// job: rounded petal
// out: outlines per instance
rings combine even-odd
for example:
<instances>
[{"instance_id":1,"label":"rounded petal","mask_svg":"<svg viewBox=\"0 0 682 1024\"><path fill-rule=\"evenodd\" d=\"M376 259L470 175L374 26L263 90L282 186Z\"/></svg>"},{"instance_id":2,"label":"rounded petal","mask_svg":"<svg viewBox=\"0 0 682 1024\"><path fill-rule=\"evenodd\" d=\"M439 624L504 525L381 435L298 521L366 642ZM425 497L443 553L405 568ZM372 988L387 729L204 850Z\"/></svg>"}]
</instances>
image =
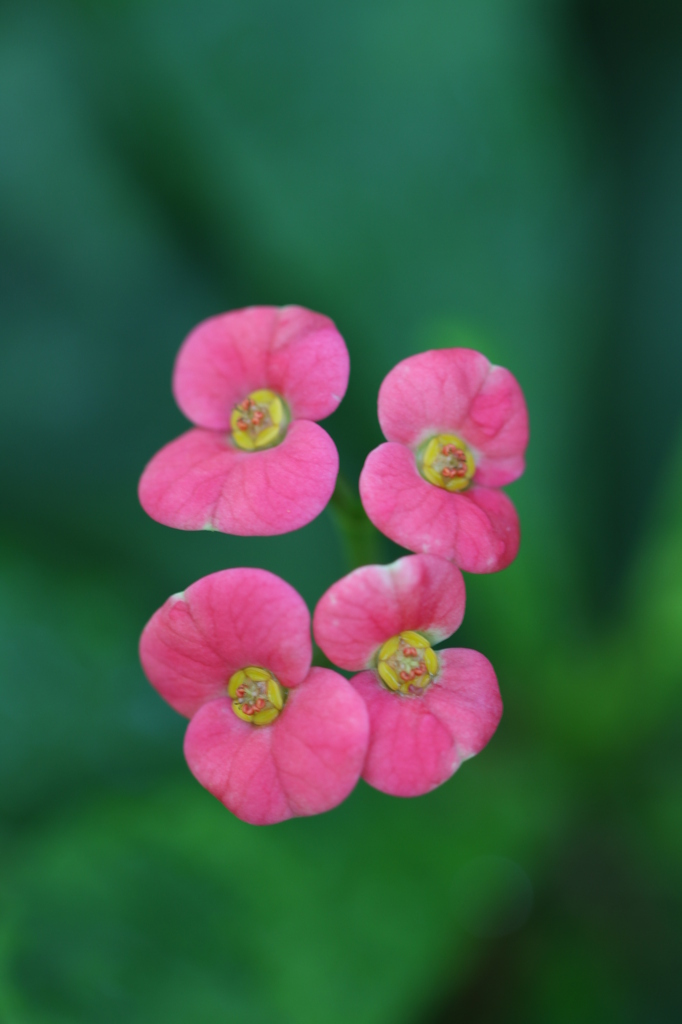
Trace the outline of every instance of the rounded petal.
<instances>
[{"instance_id":1,"label":"rounded petal","mask_svg":"<svg viewBox=\"0 0 682 1024\"><path fill-rule=\"evenodd\" d=\"M321 419L331 414L338 406L346 391L349 373L349 357L345 342L329 318L298 306L277 307L257 306L225 313L202 322L189 334L178 353L173 376L173 391L179 407L190 420L201 427L218 430L229 430L231 411L251 392L264 387L273 390L285 398L294 419Z\"/></svg>"},{"instance_id":2,"label":"rounded petal","mask_svg":"<svg viewBox=\"0 0 682 1024\"><path fill-rule=\"evenodd\" d=\"M381 686L374 671L363 672L351 681L366 703L370 718L370 740L362 777L372 786L391 795L408 797L422 795L446 781L466 759L479 752L493 735L502 714L502 704L495 674L490 662L478 652L465 649L439 651L440 670L437 678L420 697L410 698L390 692Z\"/></svg>"},{"instance_id":3,"label":"rounded petal","mask_svg":"<svg viewBox=\"0 0 682 1024\"><path fill-rule=\"evenodd\" d=\"M290 694L278 728L273 735L273 756L291 807L297 816L320 813L335 806L348 796L358 781L364 763L369 735L369 717L364 703L347 679L330 669L312 668L305 682Z\"/></svg>"},{"instance_id":4,"label":"rounded petal","mask_svg":"<svg viewBox=\"0 0 682 1024\"><path fill-rule=\"evenodd\" d=\"M164 699L181 714L191 716L205 703L225 694L230 676L241 668L258 665L271 671L285 687L296 687L309 671L312 655L309 613L306 604L294 588L277 576L263 569L235 568L211 574L192 584L184 593L173 595L152 617L143 632L140 643L140 657L145 674Z\"/></svg>"},{"instance_id":5,"label":"rounded petal","mask_svg":"<svg viewBox=\"0 0 682 1024\"><path fill-rule=\"evenodd\" d=\"M241 819L253 824L271 824L295 816L306 816L327 811L345 799L358 781L367 748L369 722L364 702L346 679L327 669L313 668L302 684L290 693L284 709L273 725L259 728L238 720L228 700L215 700L203 706L193 718L186 732L185 754L189 767L199 782Z\"/></svg>"},{"instance_id":6,"label":"rounded petal","mask_svg":"<svg viewBox=\"0 0 682 1024\"><path fill-rule=\"evenodd\" d=\"M456 433L473 449L477 467L482 474L481 483L497 486L511 482L524 472L523 456L528 440L528 419L525 401L519 384L508 370L491 364L481 353L465 348L426 351L397 363L384 380L379 391L378 410L380 424L387 439L414 447L430 436L441 433Z\"/></svg>"},{"instance_id":7,"label":"rounded petal","mask_svg":"<svg viewBox=\"0 0 682 1024\"><path fill-rule=\"evenodd\" d=\"M139 499L145 511L155 520L168 526L189 530L210 529L241 536L266 536L286 533L308 524L322 512L332 495L338 472L338 453L330 436L314 422L302 420L291 424L282 443L272 448L254 452L239 451L223 433L196 428L189 431L161 449L145 468L139 484Z\"/></svg>"},{"instance_id":8,"label":"rounded petal","mask_svg":"<svg viewBox=\"0 0 682 1024\"><path fill-rule=\"evenodd\" d=\"M280 311L276 340L270 355L268 373L272 388L285 397L294 418L317 420L324 419L337 409L347 390L350 368L349 354L345 342L332 321L323 315L299 307L289 306Z\"/></svg>"},{"instance_id":9,"label":"rounded petal","mask_svg":"<svg viewBox=\"0 0 682 1024\"><path fill-rule=\"evenodd\" d=\"M497 488L507 485L522 476L525 469L525 455L514 455L507 458L494 459L479 453L474 480L476 484L480 486Z\"/></svg>"},{"instance_id":10,"label":"rounded petal","mask_svg":"<svg viewBox=\"0 0 682 1024\"><path fill-rule=\"evenodd\" d=\"M438 651L439 673L433 685L428 688L424 696L427 708L449 729L454 741L458 763L472 757L485 747L495 732L502 714L503 706L495 671L489 660L483 655L475 650L463 648L452 648Z\"/></svg>"},{"instance_id":11,"label":"rounded petal","mask_svg":"<svg viewBox=\"0 0 682 1024\"><path fill-rule=\"evenodd\" d=\"M228 699L218 699L203 705L192 718L185 735L184 752L189 768L199 783L239 818L252 824L270 824L285 820L293 815L277 773L271 750L274 729L278 727L278 720L270 726L259 727L248 724L237 718Z\"/></svg>"},{"instance_id":12,"label":"rounded petal","mask_svg":"<svg viewBox=\"0 0 682 1024\"><path fill-rule=\"evenodd\" d=\"M474 573L487 573L501 570L510 564L517 555L520 539L518 516L512 502L502 491L474 485L464 492L452 493L431 484L419 475L413 453L402 444L387 443L381 445L369 454L360 477L360 494L365 511L374 525L392 540L411 551L434 554L453 561L463 570Z\"/></svg>"},{"instance_id":13,"label":"rounded petal","mask_svg":"<svg viewBox=\"0 0 682 1024\"><path fill-rule=\"evenodd\" d=\"M390 692L382 687L373 671L366 671L352 678L351 682L365 702L370 717L370 740L362 776L373 787L391 795L405 797L422 795L446 781L456 769L452 737L446 726L433 714L429 714L422 698L408 699Z\"/></svg>"},{"instance_id":14,"label":"rounded petal","mask_svg":"<svg viewBox=\"0 0 682 1024\"><path fill-rule=\"evenodd\" d=\"M407 629L424 633L435 643L448 637L459 627L463 618L465 605L465 588L461 572L451 563L431 555L410 555L388 565L371 565L360 567L334 584L321 598L314 613L313 624L314 635L317 643L334 664L351 671L369 667L379 647L389 638Z\"/></svg>"}]
</instances>

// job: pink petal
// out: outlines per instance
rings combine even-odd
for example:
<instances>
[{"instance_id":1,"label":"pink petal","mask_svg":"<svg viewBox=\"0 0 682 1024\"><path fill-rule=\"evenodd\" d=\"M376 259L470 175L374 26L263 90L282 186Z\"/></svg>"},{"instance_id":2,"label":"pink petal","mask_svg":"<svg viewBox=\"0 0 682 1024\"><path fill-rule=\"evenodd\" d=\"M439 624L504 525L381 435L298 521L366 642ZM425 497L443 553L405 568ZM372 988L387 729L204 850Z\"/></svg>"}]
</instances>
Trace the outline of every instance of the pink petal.
<instances>
[{"instance_id":1,"label":"pink petal","mask_svg":"<svg viewBox=\"0 0 682 1024\"><path fill-rule=\"evenodd\" d=\"M239 669L250 666L268 668L285 687L296 687L305 677L311 664L310 616L304 601L293 587L277 576L262 569L235 568L214 573L195 582L182 594L172 596L153 616L143 631L140 643L140 659L148 679L169 704L182 714L190 717L203 704L225 694L230 676Z\"/></svg>"},{"instance_id":2,"label":"pink petal","mask_svg":"<svg viewBox=\"0 0 682 1024\"><path fill-rule=\"evenodd\" d=\"M469 348L428 351L405 359L391 370L381 385L378 406L380 424L387 439L415 447L428 437L441 433L456 433L473 449L480 472L487 466L488 478L482 477L480 482L497 486L509 483L524 471L523 455L528 441L528 419L525 401L519 384L508 370L491 364L482 354Z\"/></svg>"},{"instance_id":3,"label":"pink petal","mask_svg":"<svg viewBox=\"0 0 682 1024\"><path fill-rule=\"evenodd\" d=\"M139 499L146 512L155 520L169 526L187 530L210 529L242 536L265 536L286 533L306 525L320 514L332 495L338 471L338 453L330 436L314 422L302 420L291 423L282 444L262 451L247 452L239 451L223 433L198 429L190 430L161 449L145 468L139 486Z\"/></svg>"},{"instance_id":4,"label":"pink petal","mask_svg":"<svg viewBox=\"0 0 682 1024\"><path fill-rule=\"evenodd\" d=\"M366 671L352 678L351 682L365 702L370 717L370 741L362 776L373 787L394 796L415 796L422 795L446 781L456 768L453 748L453 740L448 728L434 715L429 713L422 699L401 697L382 688L374 671Z\"/></svg>"},{"instance_id":5,"label":"pink petal","mask_svg":"<svg viewBox=\"0 0 682 1024\"><path fill-rule=\"evenodd\" d=\"M434 684L427 688L423 699L429 712L435 715L448 729L453 738L458 764L480 752L487 744L493 735L501 718L503 707L496 675L492 665L485 656L474 650L463 648L452 648L438 651L439 673Z\"/></svg>"},{"instance_id":6,"label":"pink petal","mask_svg":"<svg viewBox=\"0 0 682 1024\"><path fill-rule=\"evenodd\" d=\"M451 563L431 555L411 555L385 566L375 565L363 566L335 583L321 598L314 613L313 626L316 641L333 663L344 669L355 671L370 666L379 646L405 629L425 633L435 643L448 637L460 626L464 614L465 590L461 572Z\"/></svg>"},{"instance_id":7,"label":"pink petal","mask_svg":"<svg viewBox=\"0 0 682 1024\"><path fill-rule=\"evenodd\" d=\"M480 486L498 488L506 485L518 479L523 473L525 469L525 455L512 455L507 458L497 459L490 458L484 454L479 453L474 478L475 483Z\"/></svg>"},{"instance_id":8,"label":"pink petal","mask_svg":"<svg viewBox=\"0 0 682 1024\"><path fill-rule=\"evenodd\" d=\"M239 818L252 824L269 824L285 820L293 815L278 775L272 755L272 740L277 721L270 726L258 727L240 721L234 713L229 699L218 699L203 705L193 717L186 731L184 745L184 754L191 772L200 783L205 788Z\"/></svg>"},{"instance_id":9,"label":"pink petal","mask_svg":"<svg viewBox=\"0 0 682 1024\"><path fill-rule=\"evenodd\" d=\"M346 391L349 373L349 357L345 343L330 318L297 306L277 307L259 306L234 311L211 318L198 325L185 340L179 352L174 369L173 388L178 406L192 422L207 429L228 430L232 409L254 389L268 388L282 395L288 403L293 418L318 420L330 415L337 407Z\"/></svg>"},{"instance_id":10,"label":"pink petal","mask_svg":"<svg viewBox=\"0 0 682 1024\"><path fill-rule=\"evenodd\" d=\"M362 700L347 680L328 669L313 668L301 686L290 692L284 710L272 725L258 728L239 720L233 712L229 700L217 700L203 706L192 719L185 737L185 755L190 768L198 781L240 818L253 824L271 824L295 816L307 816L329 810L347 797L358 780L366 752L369 727L367 711Z\"/></svg>"},{"instance_id":11,"label":"pink petal","mask_svg":"<svg viewBox=\"0 0 682 1024\"><path fill-rule=\"evenodd\" d=\"M370 740L362 777L372 786L391 795L408 797L422 795L446 781L464 760L480 751L493 735L502 713L502 705L494 670L485 657L477 652L464 649L439 651L440 671L436 681L428 687L423 696L413 698L390 692L382 687L373 671L362 672L351 681L365 701L370 717Z\"/></svg>"},{"instance_id":12,"label":"pink petal","mask_svg":"<svg viewBox=\"0 0 682 1024\"><path fill-rule=\"evenodd\" d=\"M320 813L335 806L347 797L358 781L364 763L369 734L369 718L364 703L348 681L337 672L321 668L312 668L304 683L290 694L285 709L277 723L281 726L273 732L272 751L279 775L294 813L299 816Z\"/></svg>"},{"instance_id":13,"label":"pink petal","mask_svg":"<svg viewBox=\"0 0 682 1024\"><path fill-rule=\"evenodd\" d=\"M366 513L375 526L396 543L413 551L433 554L453 561L463 570L474 573L487 573L501 570L512 562L518 552L520 537L518 517L511 500L501 491L473 485L465 492L452 493L431 484L422 478L417 469L413 453L402 444L385 443L369 453L360 477L360 494Z\"/></svg>"},{"instance_id":14,"label":"pink petal","mask_svg":"<svg viewBox=\"0 0 682 1024\"><path fill-rule=\"evenodd\" d=\"M289 306L281 310L276 338L269 358L268 375L271 388L283 396L289 405L293 417L314 420L324 419L337 409L347 390L350 368L350 361L346 344L332 321L327 317L296 306Z\"/></svg>"}]
</instances>

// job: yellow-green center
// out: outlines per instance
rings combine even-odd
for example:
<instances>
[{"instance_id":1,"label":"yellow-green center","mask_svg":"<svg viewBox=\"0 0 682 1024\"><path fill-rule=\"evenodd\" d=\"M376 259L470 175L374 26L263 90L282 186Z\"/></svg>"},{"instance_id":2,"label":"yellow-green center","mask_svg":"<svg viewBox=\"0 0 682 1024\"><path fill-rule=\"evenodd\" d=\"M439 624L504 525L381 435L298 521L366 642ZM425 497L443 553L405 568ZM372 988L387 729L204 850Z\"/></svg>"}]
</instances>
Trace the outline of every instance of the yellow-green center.
<instances>
[{"instance_id":1,"label":"yellow-green center","mask_svg":"<svg viewBox=\"0 0 682 1024\"><path fill-rule=\"evenodd\" d=\"M284 438L288 422L287 410L281 397L269 389L260 389L250 393L246 398L233 409L230 422L232 438L237 446L243 450L252 451L268 448L280 443Z\"/></svg>"},{"instance_id":2,"label":"yellow-green center","mask_svg":"<svg viewBox=\"0 0 682 1024\"><path fill-rule=\"evenodd\" d=\"M385 642L378 653L377 671L382 681L387 688L393 691L417 696L422 694L438 672L438 658L427 639L419 633L412 631L404 631Z\"/></svg>"},{"instance_id":3,"label":"yellow-green center","mask_svg":"<svg viewBox=\"0 0 682 1024\"><path fill-rule=\"evenodd\" d=\"M452 434L439 434L430 439L417 453L417 462L421 475L432 484L452 492L462 491L468 487L475 472L475 461L469 448L461 438Z\"/></svg>"},{"instance_id":4,"label":"yellow-green center","mask_svg":"<svg viewBox=\"0 0 682 1024\"><path fill-rule=\"evenodd\" d=\"M232 700L233 711L240 719L251 724L260 726L269 724L277 718L283 708L286 698L286 691L270 672L259 667L249 666L232 674L228 684L228 693Z\"/></svg>"}]
</instances>

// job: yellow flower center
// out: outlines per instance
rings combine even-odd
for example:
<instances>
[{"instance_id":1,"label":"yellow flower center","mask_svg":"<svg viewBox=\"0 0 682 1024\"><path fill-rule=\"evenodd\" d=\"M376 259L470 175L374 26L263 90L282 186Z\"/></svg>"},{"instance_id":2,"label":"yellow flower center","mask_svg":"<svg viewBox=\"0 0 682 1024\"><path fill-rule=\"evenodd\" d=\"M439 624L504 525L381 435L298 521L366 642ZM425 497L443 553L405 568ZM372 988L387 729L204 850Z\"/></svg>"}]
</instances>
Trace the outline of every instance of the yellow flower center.
<instances>
[{"instance_id":1,"label":"yellow flower center","mask_svg":"<svg viewBox=\"0 0 682 1024\"><path fill-rule=\"evenodd\" d=\"M438 670L438 658L427 639L417 632L405 631L385 642L378 654L377 671L383 683L391 690L404 694L421 695L432 681Z\"/></svg>"},{"instance_id":2,"label":"yellow flower center","mask_svg":"<svg viewBox=\"0 0 682 1024\"><path fill-rule=\"evenodd\" d=\"M283 708L286 698L286 691L270 672L259 667L249 666L232 674L228 684L228 693L232 700L233 711L241 720L260 726L269 724L277 718Z\"/></svg>"},{"instance_id":3,"label":"yellow flower center","mask_svg":"<svg viewBox=\"0 0 682 1024\"><path fill-rule=\"evenodd\" d=\"M449 434L439 434L428 441L418 453L417 460L421 475L431 483L452 492L461 491L468 487L475 472L475 464L473 456L465 442L455 435Z\"/></svg>"},{"instance_id":4,"label":"yellow flower center","mask_svg":"<svg viewBox=\"0 0 682 1024\"><path fill-rule=\"evenodd\" d=\"M281 397L269 389L260 389L250 393L246 398L233 409L230 422L232 438L238 447L244 450L252 451L274 446L283 440L288 422L287 410Z\"/></svg>"}]
</instances>

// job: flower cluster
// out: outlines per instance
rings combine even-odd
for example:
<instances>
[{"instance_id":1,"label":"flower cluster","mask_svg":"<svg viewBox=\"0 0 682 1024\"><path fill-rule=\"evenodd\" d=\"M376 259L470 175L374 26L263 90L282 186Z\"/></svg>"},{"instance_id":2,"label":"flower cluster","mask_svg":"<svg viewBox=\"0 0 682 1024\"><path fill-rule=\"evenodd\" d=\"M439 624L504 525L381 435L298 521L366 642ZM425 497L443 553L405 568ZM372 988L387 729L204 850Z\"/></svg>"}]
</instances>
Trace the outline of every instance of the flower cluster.
<instances>
[{"instance_id":1,"label":"flower cluster","mask_svg":"<svg viewBox=\"0 0 682 1024\"><path fill-rule=\"evenodd\" d=\"M503 710L497 680L490 662L475 650L435 647L459 629L465 610L463 571L486 573L506 568L518 553L519 527L516 510L501 488L522 474L528 434L527 411L516 378L471 349L458 348L420 353L395 365L379 389L378 415L386 441L368 455L360 480L360 496L369 520L384 534L413 553L389 565L364 565L333 584L318 602L313 618L314 639L332 664L354 674L350 680L332 669L312 667L311 617L302 598L288 583L263 569L233 568L210 574L167 600L146 625L140 644L141 663L150 681L171 706L190 719L185 738L186 761L198 781L241 819L258 825L326 811L344 800L360 778L385 793L404 797L421 795L446 781L464 760L479 752L493 735ZM293 307L250 307L205 320L185 340L176 362L172 386L178 405L196 426L158 452L144 470L139 487L140 502L152 519L177 528L262 536L288 532L310 523L330 501L338 474L338 454L332 438L315 422L333 413L345 394L349 373L348 349L333 323L321 314Z\"/></svg>"}]
</instances>

